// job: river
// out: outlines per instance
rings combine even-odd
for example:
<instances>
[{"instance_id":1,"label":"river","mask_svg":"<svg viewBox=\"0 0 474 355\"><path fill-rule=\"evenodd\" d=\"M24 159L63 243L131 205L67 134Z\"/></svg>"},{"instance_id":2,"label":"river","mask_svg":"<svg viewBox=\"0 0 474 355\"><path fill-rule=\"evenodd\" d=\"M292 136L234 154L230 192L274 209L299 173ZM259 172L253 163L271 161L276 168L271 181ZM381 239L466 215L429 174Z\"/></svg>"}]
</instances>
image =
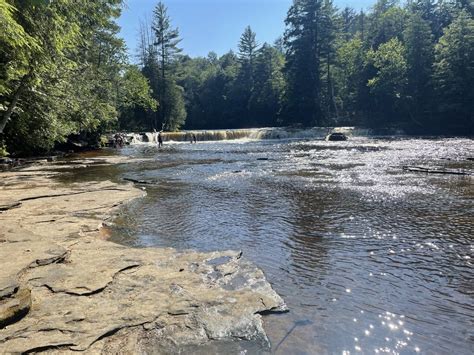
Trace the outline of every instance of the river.
<instances>
[{"instance_id":1,"label":"river","mask_svg":"<svg viewBox=\"0 0 474 355\"><path fill-rule=\"evenodd\" d=\"M285 300L291 311L285 314L265 316L265 325L274 352L284 354L352 354L356 353L427 354L471 354L474 347L474 269L473 176L437 175L402 171L404 165L440 166L474 172L474 145L471 139L354 138L346 142L327 142L320 140L245 140L190 143L167 143L163 149L144 144L126 147L118 153L148 159L142 163L119 166L110 171L91 171L91 178L99 173L108 178L129 178L147 181L147 197L125 206L115 221L113 241L137 247L157 246L207 251L231 249L242 250L245 256L263 269L272 285Z\"/></svg>"}]
</instances>

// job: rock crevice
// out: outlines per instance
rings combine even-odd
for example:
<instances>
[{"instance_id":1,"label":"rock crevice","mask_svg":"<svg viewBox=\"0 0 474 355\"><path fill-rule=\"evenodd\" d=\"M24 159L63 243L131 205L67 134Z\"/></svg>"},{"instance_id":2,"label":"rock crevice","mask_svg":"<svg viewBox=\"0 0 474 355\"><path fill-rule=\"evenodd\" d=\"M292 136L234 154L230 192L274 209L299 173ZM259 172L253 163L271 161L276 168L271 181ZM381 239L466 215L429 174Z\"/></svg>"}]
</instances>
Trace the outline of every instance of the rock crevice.
<instances>
[{"instance_id":1,"label":"rock crevice","mask_svg":"<svg viewBox=\"0 0 474 355\"><path fill-rule=\"evenodd\" d=\"M65 186L50 179L67 167L62 161L59 168L54 162L16 172L0 172L0 261L0 353L62 353L66 352L107 353L170 353L189 350L211 343L213 349L221 343L243 340L260 343L263 349L268 349L268 341L263 328L261 316L267 312L286 311L286 306L267 281L262 271L243 258L241 252L229 251L209 253L181 252L171 249L137 249L121 246L101 239L101 229L104 220L110 219L119 205L145 194L131 185L118 185L111 182L91 182ZM107 164L107 160L101 159L99 164Z\"/></svg>"}]
</instances>

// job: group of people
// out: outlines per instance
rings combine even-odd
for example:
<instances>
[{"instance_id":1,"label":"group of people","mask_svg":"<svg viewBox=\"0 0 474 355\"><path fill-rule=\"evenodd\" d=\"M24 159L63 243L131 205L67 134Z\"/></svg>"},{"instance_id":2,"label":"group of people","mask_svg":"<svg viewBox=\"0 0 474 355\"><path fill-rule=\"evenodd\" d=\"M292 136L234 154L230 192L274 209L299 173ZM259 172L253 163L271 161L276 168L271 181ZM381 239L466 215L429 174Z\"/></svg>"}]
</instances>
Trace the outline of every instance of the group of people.
<instances>
[{"instance_id":1,"label":"group of people","mask_svg":"<svg viewBox=\"0 0 474 355\"><path fill-rule=\"evenodd\" d=\"M126 140L124 135L117 132L114 136L113 143L115 148L122 148L125 144ZM157 138L158 146L159 148L163 147L163 137L162 132L161 130L158 134ZM197 143L197 139L196 134L194 134L194 133L190 135L190 143L192 144L196 144Z\"/></svg>"},{"instance_id":2,"label":"group of people","mask_svg":"<svg viewBox=\"0 0 474 355\"><path fill-rule=\"evenodd\" d=\"M126 140L124 135L120 133L116 133L114 136L113 143L114 147L117 148L122 148L124 145Z\"/></svg>"},{"instance_id":3,"label":"group of people","mask_svg":"<svg viewBox=\"0 0 474 355\"><path fill-rule=\"evenodd\" d=\"M157 140L158 142L158 146L160 149L163 145L163 138L161 130L158 134ZM190 137L190 143L193 144L197 144L197 138L195 134L193 132Z\"/></svg>"}]
</instances>

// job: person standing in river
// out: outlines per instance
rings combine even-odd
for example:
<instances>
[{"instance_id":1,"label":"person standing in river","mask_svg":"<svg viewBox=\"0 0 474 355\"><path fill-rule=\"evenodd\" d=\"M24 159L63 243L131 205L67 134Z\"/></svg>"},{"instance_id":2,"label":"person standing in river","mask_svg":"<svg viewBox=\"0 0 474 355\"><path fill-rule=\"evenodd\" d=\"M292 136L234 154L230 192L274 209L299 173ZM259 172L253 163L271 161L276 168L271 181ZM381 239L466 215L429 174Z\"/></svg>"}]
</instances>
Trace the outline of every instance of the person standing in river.
<instances>
[{"instance_id":1,"label":"person standing in river","mask_svg":"<svg viewBox=\"0 0 474 355\"><path fill-rule=\"evenodd\" d=\"M158 145L160 149L163 145L163 139L161 133L162 132L159 132L158 137Z\"/></svg>"},{"instance_id":2,"label":"person standing in river","mask_svg":"<svg viewBox=\"0 0 474 355\"><path fill-rule=\"evenodd\" d=\"M192 142L197 143L197 138L195 134L193 132L192 137Z\"/></svg>"}]
</instances>

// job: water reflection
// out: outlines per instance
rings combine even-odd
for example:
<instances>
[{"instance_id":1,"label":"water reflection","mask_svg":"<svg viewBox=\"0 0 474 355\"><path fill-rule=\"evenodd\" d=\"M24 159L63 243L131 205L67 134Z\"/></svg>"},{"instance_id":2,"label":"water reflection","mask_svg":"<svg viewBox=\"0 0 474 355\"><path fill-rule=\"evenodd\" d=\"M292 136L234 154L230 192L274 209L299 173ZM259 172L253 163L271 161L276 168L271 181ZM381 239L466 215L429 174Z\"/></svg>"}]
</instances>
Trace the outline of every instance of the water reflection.
<instances>
[{"instance_id":1,"label":"water reflection","mask_svg":"<svg viewBox=\"0 0 474 355\"><path fill-rule=\"evenodd\" d=\"M474 170L473 162L466 159L474 156L472 140L460 139L419 140L415 139L361 139L333 144L320 141L297 141L229 142L168 145L164 151L148 146L128 148L121 153L154 159L147 162L122 166L105 174L119 179L124 176L156 183L147 187L148 196L125 207L117 220L115 241L136 246L167 246L183 249L194 248L207 251L218 249L239 249L262 268L279 293L285 298L291 310L289 314L266 317L266 326L276 353L294 353L443 353L470 354L474 345L473 268L473 178L462 176L436 176L403 172L402 165L431 165Z\"/></svg>"}]
</instances>

